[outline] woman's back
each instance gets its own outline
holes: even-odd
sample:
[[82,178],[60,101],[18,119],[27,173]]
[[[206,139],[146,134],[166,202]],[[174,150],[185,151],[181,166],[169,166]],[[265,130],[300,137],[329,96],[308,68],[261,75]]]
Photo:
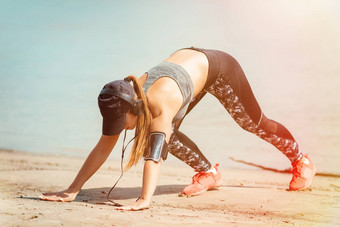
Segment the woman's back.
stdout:
[[188,73],[191,78],[194,87],[194,91],[193,96],[194,97],[202,90],[206,82],[208,73],[208,61],[204,53],[195,50],[187,49],[182,49],[173,53],[169,58],[165,59],[165,61],[167,61],[175,63],[183,67]]

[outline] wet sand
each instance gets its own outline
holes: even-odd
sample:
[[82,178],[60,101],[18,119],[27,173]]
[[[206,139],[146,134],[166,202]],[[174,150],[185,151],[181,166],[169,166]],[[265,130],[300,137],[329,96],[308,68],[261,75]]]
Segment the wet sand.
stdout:
[[[334,177],[316,176],[312,188],[300,192],[286,191],[292,175],[257,169],[229,169],[221,165],[221,172],[224,179],[224,185],[216,190],[209,191],[199,196],[187,198],[179,196],[179,192],[190,182],[193,171],[188,167],[166,163],[162,166],[161,175],[150,209],[136,212],[118,211],[107,203],[106,194],[120,174],[119,163],[111,160],[107,161],[102,167],[84,186],[75,201],[70,203],[50,202],[39,200],[40,192],[64,190],[71,183],[85,159],[62,156],[45,156],[22,152],[8,151],[0,151],[0,226],[136,226],[172,226],[176,225],[195,226],[240,226],[249,225],[282,226],[331,226],[340,225],[340,178]],[[127,172],[111,195],[112,199],[121,204],[128,204],[134,201],[139,195],[141,189],[142,163]]]

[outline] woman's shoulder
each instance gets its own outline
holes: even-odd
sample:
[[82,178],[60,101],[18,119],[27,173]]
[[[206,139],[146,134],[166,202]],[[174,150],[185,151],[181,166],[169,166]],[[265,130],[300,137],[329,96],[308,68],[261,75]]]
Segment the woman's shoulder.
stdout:
[[156,116],[160,114],[165,111],[167,112],[176,114],[181,107],[183,102],[183,97],[181,92],[178,88],[178,84],[171,78],[167,77],[162,77],[157,80],[149,89],[146,94],[147,99],[150,110],[153,116]]

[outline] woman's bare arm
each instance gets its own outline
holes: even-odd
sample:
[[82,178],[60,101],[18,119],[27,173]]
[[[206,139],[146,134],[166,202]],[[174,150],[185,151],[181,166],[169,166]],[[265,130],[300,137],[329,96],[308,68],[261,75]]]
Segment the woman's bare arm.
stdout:
[[[137,201],[130,205],[116,208],[120,210],[140,210],[148,208],[157,185],[162,160],[158,163],[151,160],[147,160],[144,165],[143,176],[143,183],[141,195]],[[150,132],[164,132],[166,135],[166,142],[169,143],[172,127],[172,120],[174,116],[177,112],[177,108],[179,108],[181,104],[180,99],[179,103],[169,107],[168,105],[161,106],[159,112],[160,113],[157,117],[153,118],[150,129]],[[159,103],[164,103],[164,99],[159,101]]]
[[[153,117],[152,122],[150,128],[150,132],[164,132],[166,135],[166,142],[169,143],[172,127],[172,121],[174,117],[178,111],[181,107],[183,102],[183,97],[181,92],[178,88],[177,84],[172,78],[162,77],[155,82],[150,88],[147,94],[149,107]],[[139,210],[148,208],[157,185],[160,168],[162,161],[158,162],[159,163],[149,160],[145,161],[143,175],[143,183],[141,195],[137,201],[130,205],[116,208],[122,210]]]
[[[138,200],[132,204],[128,205],[129,206],[118,207],[115,209],[124,210],[140,210],[148,208],[157,185],[160,169],[161,164],[163,160],[157,163],[151,160],[147,160],[144,164],[143,177],[143,184],[141,194]],[[170,138],[171,132],[171,118],[162,115],[154,119],[153,119],[150,130],[152,132],[164,132],[166,135],[166,140],[168,144]]]
[[99,141],[87,158],[77,175],[73,182],[69,187],[69,188],[61,192],[43,193],[43,196],[39,197],[43,200],[56,201],[61,201],[65,202],[69,201],[73,201],[86,181],[96,172],[105,161],[108,157],[115,145],[118,139],[119,135],[109,136],[102,135]]

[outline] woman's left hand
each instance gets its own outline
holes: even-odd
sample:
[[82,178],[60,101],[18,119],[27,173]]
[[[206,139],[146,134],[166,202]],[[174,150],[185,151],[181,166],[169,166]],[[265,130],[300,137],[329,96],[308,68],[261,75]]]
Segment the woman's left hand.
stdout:
[[139,198],[137,201],[130,205],[118,207],[114,208],[117,210],[134,211],[142,210],[147,209],[149,208],[149,204],[150,202],[146,200],[142,199]]

